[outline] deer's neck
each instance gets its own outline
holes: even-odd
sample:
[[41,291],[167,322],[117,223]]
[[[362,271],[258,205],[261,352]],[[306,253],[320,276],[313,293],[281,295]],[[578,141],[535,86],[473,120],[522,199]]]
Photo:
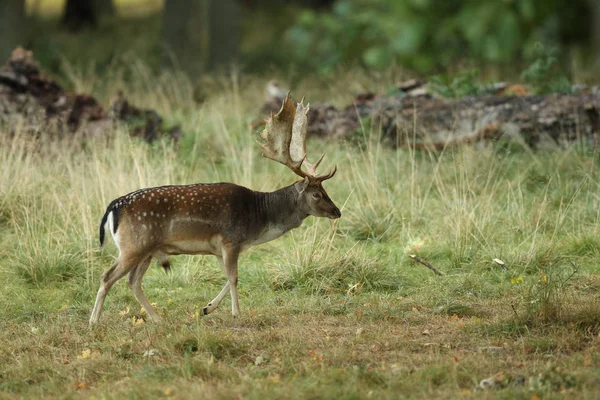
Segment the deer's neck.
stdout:
[[301,225],[302,221],[309,215],[299,205],[299,194],[293,184],[276,191],[267,193],[261,192],[257,192],[257,206],[258,212],[267,227],[281,229],[284,233]]

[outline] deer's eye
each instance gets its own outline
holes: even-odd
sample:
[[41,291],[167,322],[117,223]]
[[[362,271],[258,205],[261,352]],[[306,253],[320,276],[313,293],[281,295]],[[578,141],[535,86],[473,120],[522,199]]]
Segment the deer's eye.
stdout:
[[313,199],[315,199],[316,200],[321,198],[321,194],[317,192],[314,192],[312,195]]

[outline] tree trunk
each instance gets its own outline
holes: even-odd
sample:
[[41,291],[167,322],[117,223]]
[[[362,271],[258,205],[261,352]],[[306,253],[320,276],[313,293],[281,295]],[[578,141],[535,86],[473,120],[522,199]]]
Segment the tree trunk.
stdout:
[[206,2],[195,0],[166,0],[164,8],[163,37],[163,42],[165,46],[169,64],[173,64],[184,71],[193,76],[196,75],[204,70],[206,49]]
[[216,70],[223,67],[231,67],[237,60],[241,30],[241,7],[237,0],[212,0],[209,4],[209,69]]
[[175,62],[176,66],[193,76],[208,68],[214,70],[232,65],[237,59],[241,29],[241,6],[237,0],[165,0],[164,15],[163,40],[166,46],[169,57]]
[[596,0],[590,0],[590,5],[592,9],[592,38],[591,43],[593,55],[593,59],[596,65],[596,66],[600,66],[600,1]]
[[95,6],[95,0],[67,0],[65,5],[63,17],[61,23],[63,27],[72,32],[76,32],[87,26],[95,27],[97,23],[97,16]]
[[25,9],[25,0],[0,0],[0,64],[8,59],[13,49],[19,45],[26,46],[26,38]]
[[113,3],[113,0],[94,0],[94,6],[95,12],[98,17],[107,16],[114,16],[115,14],[115,7]]

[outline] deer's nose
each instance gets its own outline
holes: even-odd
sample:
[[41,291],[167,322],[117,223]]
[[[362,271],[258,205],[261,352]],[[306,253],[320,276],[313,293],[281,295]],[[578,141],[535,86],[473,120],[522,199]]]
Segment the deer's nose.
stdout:
[[341,217],[341,211],[337,208],[335,208],[334,212],[331,214],[333,214],[333,218],[337,218],[336,219]]

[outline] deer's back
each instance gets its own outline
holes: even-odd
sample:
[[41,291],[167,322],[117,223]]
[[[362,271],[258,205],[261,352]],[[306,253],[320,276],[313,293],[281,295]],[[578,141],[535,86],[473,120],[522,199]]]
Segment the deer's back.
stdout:
[[128,194],[113,201],[106,212],[118,211],[118,226],[120,241],[119,247],[123,246],[150,251],[157,249],[166,254],[202,254],[217,253],[223,245],[240,246],[257,228],[257,221],[253,212],[255,191],[230,183],[216,183],[173,186],[166,186],[142,189]]

